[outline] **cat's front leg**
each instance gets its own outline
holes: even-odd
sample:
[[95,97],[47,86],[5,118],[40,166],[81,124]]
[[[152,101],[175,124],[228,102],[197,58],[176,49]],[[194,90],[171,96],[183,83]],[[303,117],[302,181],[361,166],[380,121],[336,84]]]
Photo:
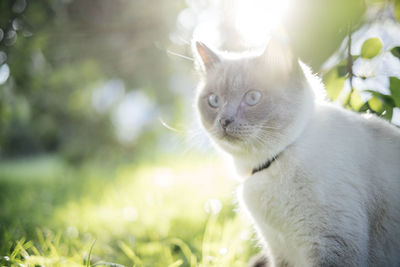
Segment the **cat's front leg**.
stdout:
[[360,236],[354,235],[349,235],[345,237],[335,234],[327,234],[321,238],[324,245],[314,250],[314,256],[311,262],[310,266],[318,266],[337,267],[341,266],[356,267],[362,267],[368,265],[368,242],[367,237],[363,240]]
[[248,263],[247,267],[271,267],[270,263],[269,265],[269,260],[267,254],[264,252],[262,252],[252,257]]
[[246,267],[291,267],[286,261],[280,258],[277,258],[271,259],[268,257],[266,252],[263,252],[255,256],[250,260],[248,266]]

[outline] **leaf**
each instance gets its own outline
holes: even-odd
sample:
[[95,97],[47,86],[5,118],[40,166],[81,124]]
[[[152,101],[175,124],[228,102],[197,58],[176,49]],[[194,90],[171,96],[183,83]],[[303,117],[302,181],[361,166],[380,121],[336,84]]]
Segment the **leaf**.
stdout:
[[400,1],[395,1],[394,8],[394,12],[395,18],[398,19],[396,20],[400,22]]
[[391,49],[391,53],[396,57],[400,58],[400,47],[395,47]]
[[331,99],[334,100],[338,97],[344,86],[344,85],[346,78],[344,77],[340,77],[337,70],[334,68],[335,69],[331,69],[328,73],[324,75],[323,80],[324,83],[326,87],[327,96]]
[[361,57],[364,58],[370,59],[378,55],[382,49],[382,43],[380,39],[378,38],[372,38],[368,39],[363,43],[361,51]]
[[370,92],[373,96],[377,98],[386,106],[391,107],[395,107],[396,105],[394,99],[393,100],[392,96],[383,94],[372,90],[365,90],[366,92]]
[[389,121],[391,121],[393,113],[393,108],[387,107],[389,108],[386,108],[384,112],[380,115],[384,118]]
[[366,91],[370,92],[374,95],[373,96],[368,102],[368,104],[371,110],[379,115],[384,118],[390,121],[392,117],[393,113],[394,102],[391,96],[386,95],[370,90],[366,90]]
[[382,102],[376,97],[372,97],[372,98],[368,100],[369,107],[375,112],[379,114],[381,114],[384,110],[384,106]]
[[400,79],[399,79],[395,77],[390,77],[390,86],[391,95],[397,107],[400,107]]
[[346,76],[347,72],[347,66],[341,65],[337,67],[337,69],[338,77],[342,77]]
[[364,105],[360,107],[358,111],[359,112],[367,112],[368,109],[369,111],[369,107],[368,102],[366,102],[363,104]]
[[357,90],[353,90],[352,95],[351,93],[350,106],[351,106],[353,110],[358,111],[362,108],[365,103],[363,101],[358,91]]

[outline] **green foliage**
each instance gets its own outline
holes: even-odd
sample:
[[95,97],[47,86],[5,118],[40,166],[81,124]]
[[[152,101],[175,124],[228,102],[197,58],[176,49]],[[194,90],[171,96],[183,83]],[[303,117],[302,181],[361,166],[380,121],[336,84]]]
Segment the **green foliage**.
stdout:
[[332,69],[323,77],[323,81],[326,86],[326,88],[327,96],[331,99],[336,100],[340,93],[344,85],[346,78],[338,71],[340,68],[336,69]]
[[373,97],[370,98],[367,103],[370,110],[375,113],[382,116],[384,118],[388,120],[392,119],[393,110],[394,106],[395,108],[395,104],[392,98],[388,95],[382,94],[378,92],[370,90],[366,90],[371,93]]
[[[362,44],[360,53],[357,54],[352,51],[349,57],[349,46],[348,39],[342,46],[340,62],[326,71],[323,76],[323,80],[326,86],[327,96],[331,99],[338,102],[355,111],[364,112],[368,111],[376,114],[390,121],[392,118],[394,108],[400,108],[400,86],[399,79],[395,77],[390,77],[386,72],[378,73],[379,65],[389,68],[384,60],[389,57],[384,56],[376,58],[379,55],[387,54],[397,57],[394,60],[400,60],[398,47],[391,48],[386,51],[383,49],[385,40],[381,39],[381,35],[364,40]],[[364,26],[364,31],[375,22],[377,27],[383,27],[380,20],[370,20]],[[382,89],[385,85],[377,83],[387,78],[389,86]],[[360,35],[361,29],[358,35],[351,35],[360,38],[364,37]],[[389,61],[392,65],[394,61]],[[355,64],[358,69],[354,69]],[[361,86],[361,88],[356,87]]]
[[353,90],[353,92],[347,96],[351,99],[346,99],[346,103],[345,101],[346,104],[348,100],[350,105],[355,111],[359,111],[362,112],[366,110],[361,110],[364,108],[365,104],[362,99],[359,92],[357,90]]
[[392,54],[398,58],[400,58],[400,47],[394,47],[391,51]]
[[363,43],[361,50],[361,57],[364,58],[370,59],[376,56],[381,52],[382,48],[382,43],[379,38],[370,38]]
[[400,107],[400,79],[399,79],[395,77],[390,77],[390,86],[391,96],[397,107]]
[[396,20],[400,22],[400,2],[399,0],[395,0],[394,3],[394,4],[395,9],[394,7],[395,18],[398,19]]

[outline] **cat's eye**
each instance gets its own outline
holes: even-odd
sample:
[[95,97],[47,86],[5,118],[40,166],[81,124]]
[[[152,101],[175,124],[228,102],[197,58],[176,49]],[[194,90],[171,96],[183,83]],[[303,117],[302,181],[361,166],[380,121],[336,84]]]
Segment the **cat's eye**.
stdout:
[[250,90],[252,91],[248,91],[245,96],[245,101],[248,105],[252,106],[257,104],[260,100],[262,96],[261,92],[260,92],[256,90]]
[[208,101],[209,105],[213,108],[218,108],[220,106],[221,102],[220,97],[218,95],[211,93],[208,97]]

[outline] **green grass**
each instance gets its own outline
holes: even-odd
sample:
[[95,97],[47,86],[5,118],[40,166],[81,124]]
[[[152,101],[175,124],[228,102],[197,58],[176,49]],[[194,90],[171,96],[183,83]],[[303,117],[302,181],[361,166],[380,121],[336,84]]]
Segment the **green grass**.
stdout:
[[236,210],[233,179],[227,178],[225,166],[215,158],[166,159],[153,164],[146,163],[120,166],[116,168],[87,164],[74,168],[65,164],[57,157],[43,157],[39,158],[0,163],[0,266],[163,266],[245,266],[250,256],[256,252],[251,228]]

